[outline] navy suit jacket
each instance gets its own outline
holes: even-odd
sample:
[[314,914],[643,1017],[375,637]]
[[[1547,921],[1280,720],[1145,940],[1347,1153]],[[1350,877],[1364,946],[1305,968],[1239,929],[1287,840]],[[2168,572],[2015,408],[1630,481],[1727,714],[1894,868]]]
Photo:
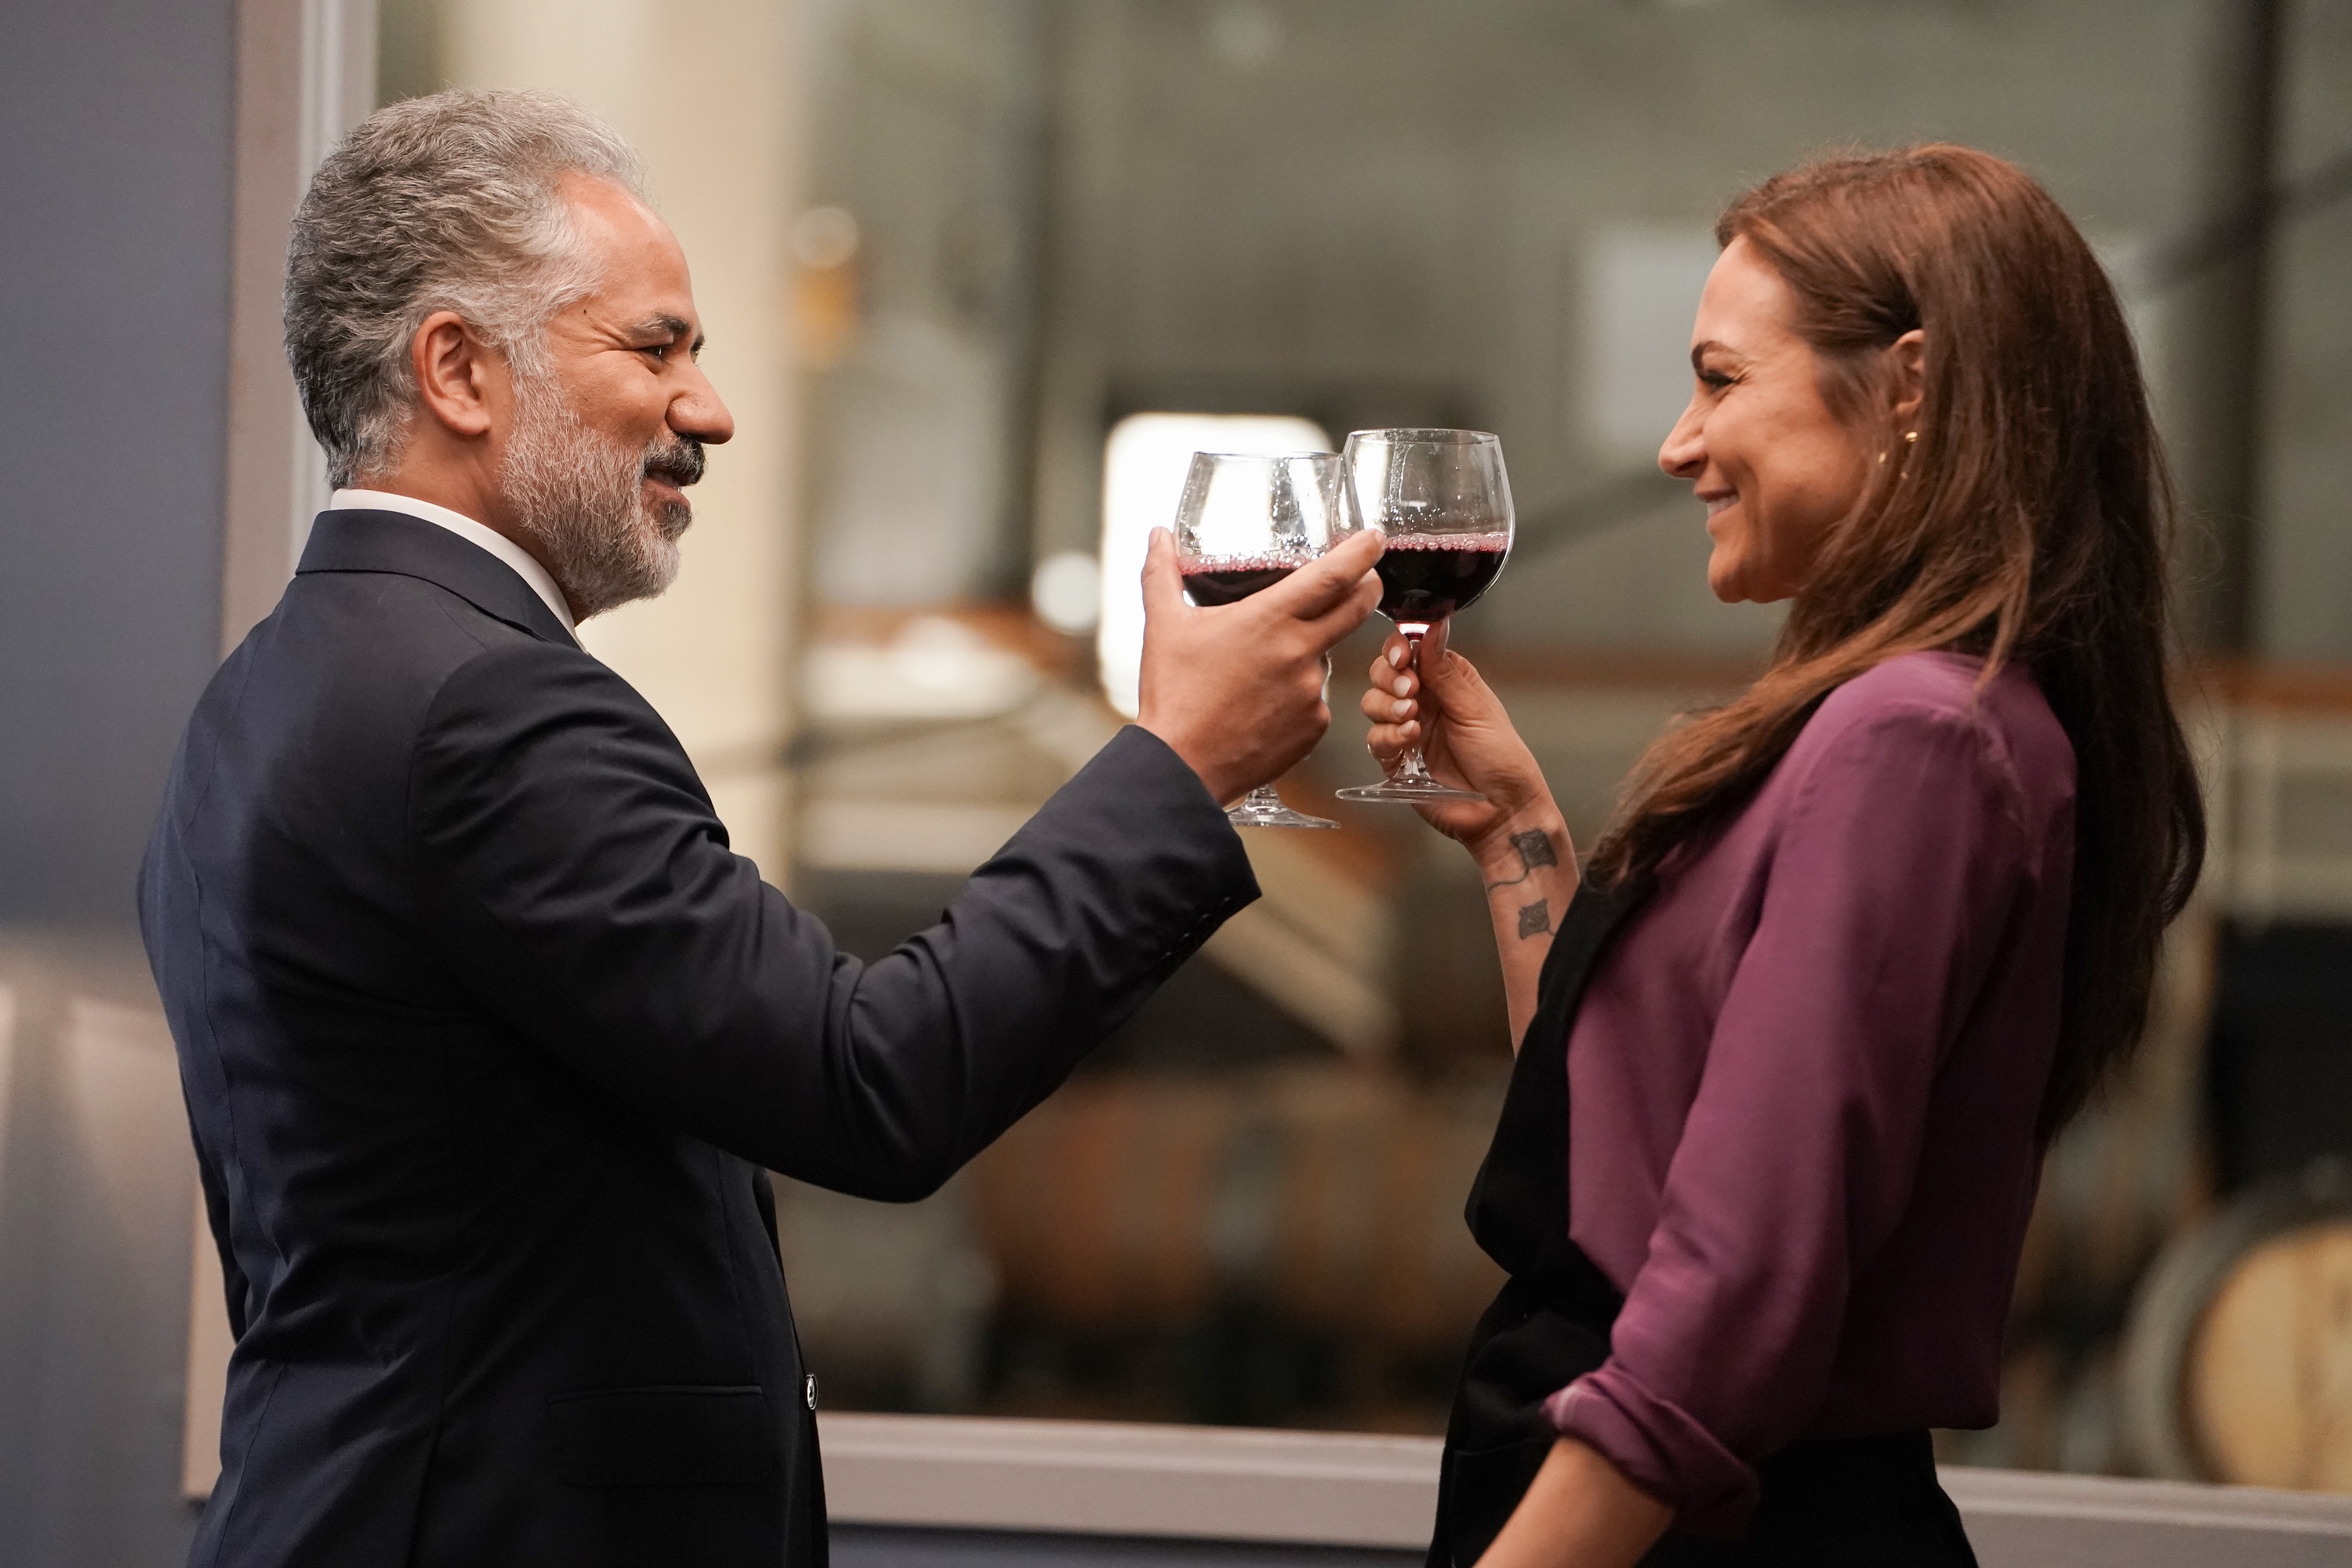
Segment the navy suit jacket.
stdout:
[[281,603],[217,672],[189,724],[141,876],[142,928],[173,1033],[234,1331],[218,1479],[192,1552],[199,1566],[812,1564],[825,1559],[813,1392],[790,1320],[764,1168],[877,1200],[922,1197],[1036,1102],[1255,889],[1236,837],[1191,769],[1147,731],[1126,729],[982,869],[935,925],[871,965],[849,957],[736,854],[677,741],[633,688],[585,652],[514,572],[467,541],[402,513],[326,512]]

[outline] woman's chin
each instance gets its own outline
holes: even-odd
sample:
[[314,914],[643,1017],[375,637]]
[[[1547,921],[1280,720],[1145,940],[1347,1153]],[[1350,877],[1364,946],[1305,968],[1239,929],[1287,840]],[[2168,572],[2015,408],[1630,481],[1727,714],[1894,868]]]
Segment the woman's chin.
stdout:
[[1708,564],[1708,584],[1713,594],[1719,601],[1727,605],[1741,603],[1749,596],[1737,561],[1727,559],[1726,552],[1719,546]]

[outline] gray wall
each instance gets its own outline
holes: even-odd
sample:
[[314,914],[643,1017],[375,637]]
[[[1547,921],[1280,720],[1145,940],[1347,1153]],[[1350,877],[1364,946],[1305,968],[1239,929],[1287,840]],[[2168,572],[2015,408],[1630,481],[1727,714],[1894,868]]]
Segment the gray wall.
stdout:
[[[2279,237],[2273,258],[2264,461],[2261,481],[2253,609],[2263,653],[2280,658],[2341,660],[2352,656],[2352,527],[2345,520],[2346,497],[2352,492],[2352,384],[2342,373],[2352,344],[2352,202],[2342,198],[2288,226]],[[2281,177],[2294,179],[2352,153],[2352,7],[2320,0],[2290,4],[2279,159]]]
[[979,597],[1017,597],[1026,590],[1025,407],[1044,156],[1045,79],[1053,37],[1041,0],[822,0],[809,7],[818,134],[813,149],[811,200],[851,209],[863,231],[856,268],[866,321],[841,358],[814,377],[808,433],[814,593],[831,604],[918,605]]
[[191,1203],[185,1127],[169,1047],[147,1037],[68,1037],[72,996],[153,1005],[130,929],[134,871],[179,729],[216,658],[225,434],[235,5],[232,0],[15,0],[0,62],[0,447],[6,474],[0,528],[0,983],[14,986],[20,1014],[13,1047],[0,1042],[0,1561],[47,1565],[161,1565],[183,1558],[193,1518],[177,1495]]
[[[1167,5],[1104,0],[1063,11],[1068,33],[1055,107],[1064,122],[1050,249],[1057,270],[1044,326],[1038,529],[1040,547],[1085,543],[1094,528],[1103,410],[1223,398],[1301,409],[1339,401],[1349,421],[1472,423],[1503,436],[1523,525],[1648,466],[1687,388],[1676,375],[1697,279],[1667,310],[1654,354],[1667,367],[1667,401],[1614,416],[1628,388],[1595,365],[1599,247],[1628,230],[1695,239],[1703,259],[1720,205],[1751,181],[1837,143],[1958,139],[2020,160],[2043,177],[2095,241],[2123,248],[2168,235],[2196,218],[2202,57],[2224,8],[2217,0],[1929,0],[1906,5],[1808,0],[1696,6],[1514,0],[1447,7],[1415,0],[1302,0]],[[1661,485],[1654,505],[1618,509],[1617,526],[1575,541],[1531,542],[1462,633],[1479,646],[1741,649],[1770,635],[1773,616],[1719,607],[1703,586],[1706,544],[1685,490]],[[1650,433],[1633,443],[1606,437],[1623,423]]]
[[[1593,330],[1611,297],[1595,286],[1609,243],[1632,229],[1699,240],[1724,199],[1761,174],[1840,142],[1954,138],[2016,157],[2040,174],[2117,267],[2162,398],[2178,365],[2187,290],[2150,287],[2139,261],[2210,215],[2204,185],[2219,55],[2242,8],[2233,0],[1766,0],[1701,6],[1634,0],[824,0],[815,192],[866,223],[866,339],[813,388],[817,595],[838,603],[941,603],[1019,584],[1029,553],[1093,543],[1105,419],[1142,405],[1306,412],[1328,422],[1475,421],[1504,435],[1529,545],[1464,634],[1486,646],[1744,651],[1771,634],[1772,615],[1722,609],[1703,586],[1706,544],[1686,497],[1670,487],[1621,492],[1615,476],[1643,468],[1675,405],[1631,406]],[[2352,534],[2336,517],[2352,466],[2352,398],[2336,370],[2351,339],[2352,203],[2340,202],[2280,239],[2252,628],[2261,652],[2302,659],[2352,656]],[[2323,0],[2289,0],[2280,174],[2307,172],[2352,146],[2352,9]],[[1658,359],[1672,387],[1690,300],[1671,301]],[[902,538],[911,518],[957,521],[958,553]],[[847,473],[824,457],[872,448],[910,455]],[[995,507],[1033,513],[1033,538],[989,526]],[[858,482],[883,486],[886,507],[851,506]],[[974,265],[1034,290],[971,286]]]
[[228,0],[21,0],[10,6],[0,73],[0,452],[5,452],[5,566],[0,584],[0,920],[127,922],[137,861],[178,731],[215,661],[226,374],[234,5]]

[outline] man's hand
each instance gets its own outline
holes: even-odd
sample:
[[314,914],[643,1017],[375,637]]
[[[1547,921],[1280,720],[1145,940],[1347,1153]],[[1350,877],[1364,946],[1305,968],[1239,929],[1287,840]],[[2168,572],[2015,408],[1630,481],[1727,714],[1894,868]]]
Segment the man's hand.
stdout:
[[1355,535],[1274,585],[1228,606],[1194,607],[1184,601],[1174,536],[1162,528],[1152,534],[1142,582],[1147,622],[1140,672],[1139,723],[1184,758],[1221,804],[1277,777],[1304,757],[1328,726],[1326,653],[1368,617],[1380,599],[1380,583],[1370,569],[1383,548],[1380,534],[1370,531]]

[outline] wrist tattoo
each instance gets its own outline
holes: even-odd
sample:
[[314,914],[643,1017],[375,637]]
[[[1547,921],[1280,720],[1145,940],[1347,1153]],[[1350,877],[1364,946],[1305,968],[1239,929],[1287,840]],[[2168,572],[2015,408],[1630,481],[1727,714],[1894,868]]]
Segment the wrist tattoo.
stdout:
[[1541,830],[1532,829],[1512,835],[1509,841],[1522,861],[1523,870],[1520,876],[1486,884],[1487,890],[1517,885],[1528,880],[1538,868],[1558,866],[1557,856],[1548,834]]
[[1522,906],[1518,911],[1518,935],[1522,939],[1550,932],[1552,929],[1549,921],[1548,900],[1539,900],[1532,903]]

